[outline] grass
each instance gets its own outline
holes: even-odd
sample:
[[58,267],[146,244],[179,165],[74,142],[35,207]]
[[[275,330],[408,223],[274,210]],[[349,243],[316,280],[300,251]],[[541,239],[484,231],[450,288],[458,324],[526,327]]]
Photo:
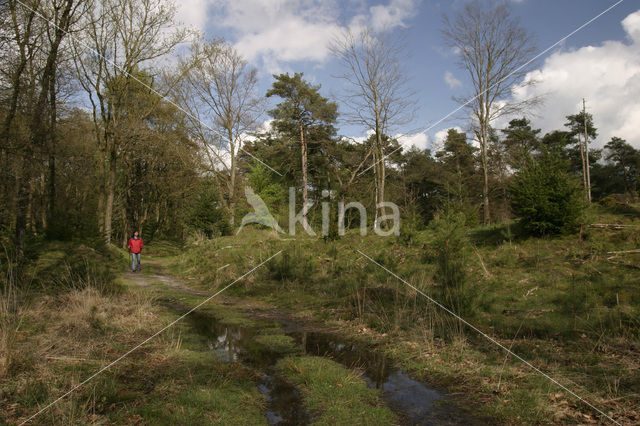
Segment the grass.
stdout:
[[[92,257],[83,257],[72,244],[53,243],[33,253],[21,279],[38,276],[38,285],[27,293],[20,286],[21,280],[3,282],[1,331],[4,369],[0,379],[0,393],[4,401],[0,406],[0,417],[10,424],[20,422],[138,344],[176,318],[176,314],[157,305],[155,288],[137,288],[125,279],[115,284],[111,279],[126,268],[120,251],[91,251]],[[34,419],[34,424],[258,424],[265,423],[264,398],[257,390],[255,371],[236,363],[227,364],[214,357],[192,333],[189,325],[182,322],[138,349]],[[100,263],[108,267],[99,270]]]
[[207,352],[180,349],[168,357],[157,360],[148,370],[147,377],[140,377],[140,370],[134,371],[138,376],[127,376],[127,381],[139,383],[153,383],[152,391],[138,392],[132,400],[132,404],[109,414],[109,420],[121,424],[125,424],[136,419],[148,424],[265,424],[264,409],[265,400],[254,385],[254,372],[239,365],[220,362]]
[[[171,270],[206,291],[214,291],[282,248],[284,256],[246,278],[225,293],[246,300],[257,300],[292,312],[304,320],[315,320],[382,344],[399,363],[429,381],[440,383],[479,402],[476,406],[483,413],[505,422],[546,423],[550,418],[581,423],[598,415],[570,396],[555,397],[561,390],[456,321],[355,251],[356,247],[437,300],[442,295],[435,274],[434,231],[428,230],[413,233],[411,241],[350,233],[332,243],[302,235],[293,240],[245,227],[240,235],[199,242],[175,259]],[[636,407],[640,404],[640,373],[634,361],[640,342],[640,290],[636,266],[640,264],[640,255],[633,253],[611,253],[637,249],[640,245],[640,214],[623,214],[595,205],[589,213],[591,223],[617,223],[633,225],[620,231],[585,227],[579,235],[532,239],[521,234],[516,223],[467,230],[468,248],[465,285],[475,294],[473,309],[464,317],[579,394],[589,395],[590,401],[623,422],[638,415]]]
[[[150,242],[143,255],[143,265],[150,256],[166,265],[166,273],[178,275],[185,284],[211,295],[281,249],[283,253],[241,280],[204,309],[223,323],[253,328],[256,324],[241,309],[280,309],[320,327],[337,329],[353,338],[375,344],[412,375],[447,388],[499,423],[537,424],[554,422],[581,423],[601,420],[596,413],[443,312],[354,250],[361,250],[435,299],[442,296],[437,276],[437,236],[432,229],[412,233],[411,240],[349,234],[333,242],[301,235],[294,240],[246,227],[239,236],[194,241],[181,248],[167,242]],[[619,211],[596,207],[590,213],[590,222],[635,225],[620,230],[584,228],[579,235],[540,239],[523,237],[514,224],[467,229],[466,285],[476,296],[466,319],[624,424],[640,419],[640,372],[637,367],[640,319],[639,255],[628,251],[640,247],[640,215],[636,207]],[[125,251],[54,242],[35,247],[19,274],[8,274],[9,263],[2,261],[3,292],[0,298],[3,366],[0,387],[5,402],[0,407],[0,416],[10,423],[25,418],[176,318],[177,314],[161,307],[162,299],[192,307],[203,299],[160,282],[137,289],[133,281],[113,279],[129,266]],[[224,364],[203,349],[203,340],[193,334],[189,324],[181,322],[51,408],[39,421],[44,424],[139,423],[264,423],[264,398],[257,392],[255,371],[239,364]],[[256,345],[288,356],[279,366],[301,389],[318,423],[343,423],[350,419],[395,421],[380,404],[377,392],[367,389],[358,375],[326,359],[298,356],[292,340],[275,327],[258,331]],[[148,263],[140,277],[153,281],[156,266]],[[225,298],[241,307],[230,309],[218,303]]]
[[255,338],[255,341],[260,345],[267,349],[268,351],[283,354],[300,351],[300,348],[292,337],[280,334],[268,334],[264,335],[260,335]]
[[290,380],[301,388],[307,408],[311,411],[313,418],[313,424],[323,425],[346,424],[395,424],[398,420],[390,410],[381,402],[379,390],[368,388],[359,375],[329,359],[318,357],[305,356],[303,357],[287,357],[278,362],[278,366]]

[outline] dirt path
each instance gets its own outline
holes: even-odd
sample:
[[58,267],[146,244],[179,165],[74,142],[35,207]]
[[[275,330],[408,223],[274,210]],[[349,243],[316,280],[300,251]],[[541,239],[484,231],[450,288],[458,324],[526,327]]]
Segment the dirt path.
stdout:
[[191,288],[172,276],[165,273],[166,267],[160,259],[148,258],[144,262],[142,271],[137,272],[133,272],[129,270],[121,275],[125,282],[130,282],[140,287],[147,288],[151,287],[155,283],[160,283],[178,291],[189,294],[204,297],[209,295],[205,293]]

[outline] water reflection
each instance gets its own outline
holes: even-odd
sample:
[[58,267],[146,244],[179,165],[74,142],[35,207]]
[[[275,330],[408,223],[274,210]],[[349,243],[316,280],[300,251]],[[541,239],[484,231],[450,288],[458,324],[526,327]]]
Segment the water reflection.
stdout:
[[[260,324],[264,326],[283,326],[285,334],[293,337],[306,354],[331,358],[349,368],[359,370],[369,387],[381,389],[384,402],[401,417],[404,424],[438,425],[485,424],[485,422],[470,416],[448,403],[444,395],[422,382],[413,379],[410,375],[393,365],[390,360],[369,346],[344,339],[330,333],[299,331],[297,324],[283,323]],[[280,425],[309,424],[310,418],[304,407],[299,391],[280,374],[275,365],[285,354],[273,351],[258,343],[255,338],[265,327],[248,327],[225,325],[205,314],[194,312],[191,319],[196,330],[206,341],[206,346],[224,361],[240,361],[264,372],[258,384],[259,391],[264,394],[267,401],[267,419],[270,425]]]

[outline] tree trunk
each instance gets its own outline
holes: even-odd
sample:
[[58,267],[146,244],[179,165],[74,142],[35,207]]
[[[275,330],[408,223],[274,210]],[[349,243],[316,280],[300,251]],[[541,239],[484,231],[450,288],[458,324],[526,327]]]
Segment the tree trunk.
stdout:
[[587,194],[587,198],[588,202],[591,202],[591,193],[590,170],[589,160],[588,137],[586,109],[586,103],[583,97],[583,107],[584,129],[584,148],[585,152],[583,155],[583,166],[586,170],[585,179],[586,184],[585,187]]
[[305,209],[307,202],[308,195],[307,190],[307,148],[306,141],[304,135],[304,129],[301,121],[299,125],[300,134],[301,150],[302,172],[302,196],[303,216],[305,220],[307,216]]
[[230,166],[230,175],[229,198],[229,222],[232,232],[235,226],[236,192],[235,194],[236,180],[236,148],[233,139],[232,130],[228,129],[229,144],[231,153]]
[[[384,153],[382,141],[382,132],[380,122],[380,113],[377,107],[375,113],[376,114],[375,121],[375,132],[376,138],[375,145],[376,161],[374,169],[375,174],[374,178],[376,181],[376,205],[374,206],[375,210],[374,229],[376,229],[378,225],[378,211],[377,205],[384,202],[385,196],[385,181],[386,175]],[[387,212],[383,207],[380,212],[380,215],[384,216]],[[379,224],[382,228],[384,224]]]
[[112,216],[115,191],[116,163],[116,154],[115,150],[111,150],[109,160],[109,166],[107,183],[106,188],[104,223],[104,237],[106,244],[111,244],[112,222]]
[[27,218],[27,213],[29,205],[30,191],[30,182],[31,170],[30,157],[25,156],[22,161],[21,173],[17,180],[17,198],[15,226],[15,242],[20,256],[22,256],[24,245],[24,240],[26,232]]
[[11,10],[12,22],[14,28],[16,41],[17,41],[20,53],[20,60],[12,76],[11,86],[12,90],[10,98],[10,105],[4,120],[2,132],[2,137],[6,143],[9,139],[9,134],[12,122],[16,115],[21,86],[21,77],[26,67],[28,60],[26,53],[26,46],[31,37],[31,28],[36,12],[34,7],[30,12],[28,16],[27,21],[22,39],[20,39],[20,27],[17,19],[16,8],[19,5],[15,2],[9,2],[9,6]]
[[588,185],[587,184],[586,169],[584,144],[579,134],[578,137],[580,147],[581,161],[582,169],[583,181],[584,193],[585,199],[588,199],[587,190]]
[[56,85],[55,87],[56,74],[54,69],[50,76],[49,90],[50,92],[49,98],[50,104],[50,122],[48,139],[49,143],[48,156],[49,177],[48,188],[48,195],[49,199],[47,215],[47,222],[49,227],[55,227],[54,219],[56,194],[56,165],[55,161],[56,145],[56,123],[57,119],[56,96]]
[[485,124],[481,124],[481,133],[480,137],[481,155],[483,174],[483,219],[485,226],[490,224],[489,190],[489,186],[488,159],[488,149],[487,145],[488,141],[487,128]]

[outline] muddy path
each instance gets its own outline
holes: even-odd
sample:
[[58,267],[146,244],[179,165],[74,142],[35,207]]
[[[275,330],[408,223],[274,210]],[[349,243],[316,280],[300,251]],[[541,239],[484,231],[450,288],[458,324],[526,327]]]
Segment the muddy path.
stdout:
[[[265,328],[278,328],[282,334],[294,339],[297,353],[329,358],[356,372],[364,379],[368,387],[380,389],[383,401],[401,420],[402,425],[474,425],[486,424],[486,420],[478,419],[459,407],[451,397],[427,384],[415,379],[370,345],[354,341],[342,335],[336,329],[329,329],[321,324],[302,322],[288,313],[275,308],[243,304],[243,299],[220,296],[213,303],[239,310],[250,320],[247,324],[227,323],[208,312],[194,311],[185,318],[191,331],[199,336],[203,348],[215,353],[218,359],[228,362],[241,362],[256,371],[258,390],[264,395],[267,402],[265,416],[269,425],[288,425],[309,424],[313,417],[305,408],[303,397],[300,392],[276,367],[276,363],[287,354],[260,344],[257,338]],[[152,288],[157,295],[156,302],[180,315],[188,311],[192,306],[186,306],[175,297],[175,293],[201,297],[209,297],[202,291],[194,289],[167,273],[161,260],[146,259],[144,273],[126,272],[122,277],[129,282],[147,289]],[[162,285],[166,290],[166,297],[162,294]]]

